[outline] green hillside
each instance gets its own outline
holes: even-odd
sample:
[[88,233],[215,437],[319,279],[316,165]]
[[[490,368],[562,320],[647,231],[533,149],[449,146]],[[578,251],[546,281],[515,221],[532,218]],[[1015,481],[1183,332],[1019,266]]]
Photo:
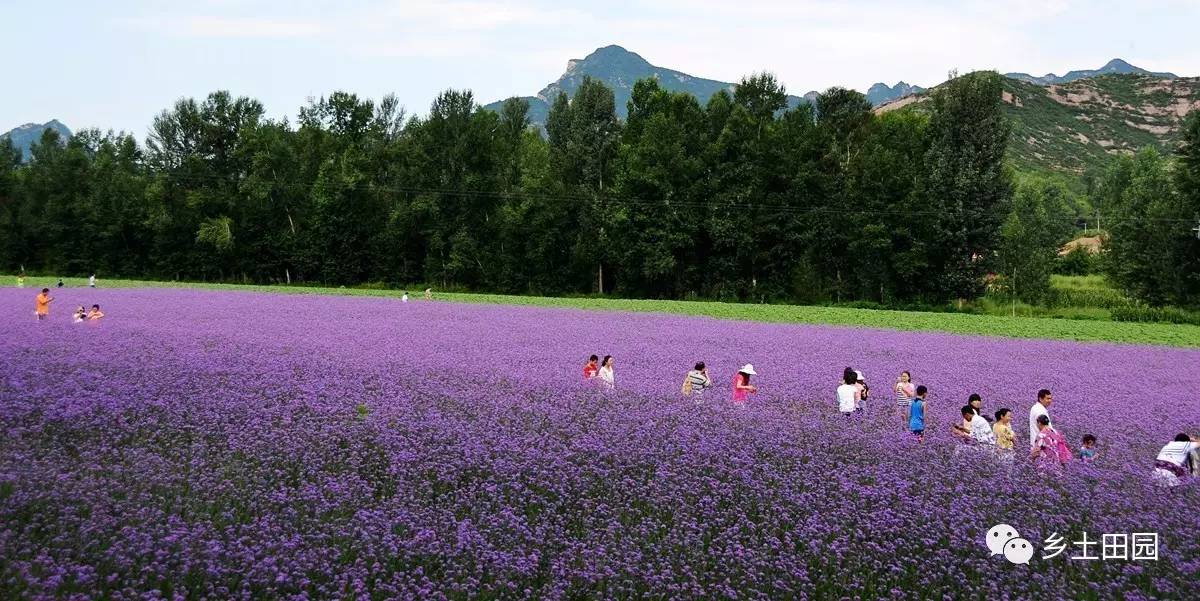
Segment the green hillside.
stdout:
[[[1131,153],[1142,147],[1154,145],[1169,151],[1178,136],[1183,119],[1191,110],[1200,110],[1200,77],[1176,78],[1172,79],[1142,74],[1114,74],[1080,79],[1062,84],[1041,85],[1008,77],[1004,79],[1003,101],[1012,126],[1008,157],[1016,171],[1027,173],[1056,173],[1073,178],[1093,168],[1102,169],[1115,153]],[[876,112],[895,110],[922,110],[928,91],[877,107]]]
[[1013,125],[1009,154],[1014,167],[1022,171],[1049,171],[1079,174],[1092,167],[1102,167],[1112,154],[1132,151],[1148,145],[1170,146],[1178,134],[1183,117],[1191,110],[1200,109],[1200,78],[1166,79],[1142,75],[1106,75],[1058,85],[1041,86],[1013,79],[1006,79],[1004,96],[1007,112]]

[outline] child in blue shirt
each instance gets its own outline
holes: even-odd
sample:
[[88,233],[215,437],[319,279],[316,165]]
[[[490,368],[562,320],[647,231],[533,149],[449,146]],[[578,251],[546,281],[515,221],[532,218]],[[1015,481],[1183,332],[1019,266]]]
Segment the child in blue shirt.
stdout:
[[1094,460],[1096,455],[1096,437],[1091,434],[1085,434],[1082,439],[1082,446],[1080,450],[1080,459],[1084,462],[1090,462]]
[[920,384],[916,389],[916,395],[910,403],[910,412],[909,427],[919,442],[923,441],[923,436],[925,428],[925,422],[924,418],[925,410],[925,397],[928,391],[926,386]]

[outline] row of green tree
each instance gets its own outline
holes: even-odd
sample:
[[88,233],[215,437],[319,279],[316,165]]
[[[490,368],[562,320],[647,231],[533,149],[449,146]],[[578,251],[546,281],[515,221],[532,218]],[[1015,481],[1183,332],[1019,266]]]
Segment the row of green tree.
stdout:
[[[1038,182],[1016,185],[1003,163],[1009,132],[1001,108],[1001,79],[993,72],[961,76],[937,88],[919,108],[876,115],[861,93],[833,87],[811,104],[786,110],[786,92],[769,73],[754,75],[700,105],[694,97],[661,89],[653,79],[636,82],[625,121],[617,119],[612,90],[587,79],[572,98],[556,97],[543,132],[530,126],[527,103],[511,98],[498,113],[480,108],[470,92],[447,90],[434,101],[427,116],[410,118],[390,95],[377,103],[340,91],[302,107],[295,123],[267,118],[260,102],[217,91],[202,101],[184,99],[156,117],[144,146],[128,135],[83,131],[64,144],[48,131],[25,164],[10,146],[0,146],[0,269],[64,274],[351,285],[368,282],[538,294],[606,293],[640,297],[794,301],[865,300],[886,303],[937,303],[980,295],[993,272],[1025,299],[1044,291],[1055,249],[1070,234],[1074,216],[1064,188]],[[1152,194],[1145,170],[1194,174],[1168,182],[1180,203],[1195,205],[1196,137],[1176,170],[1147,154],[1124,161],[1104,183],[1126,215],[1158,214],[1140,201]],[[1122,262],[1117,281],[1135,283],[1160,277],[1149,256]],[[1114,240],[1138,240],[1149,217],[1113,229]],[[1173,301],[1195,293],[1195,280],[1162,298]]]

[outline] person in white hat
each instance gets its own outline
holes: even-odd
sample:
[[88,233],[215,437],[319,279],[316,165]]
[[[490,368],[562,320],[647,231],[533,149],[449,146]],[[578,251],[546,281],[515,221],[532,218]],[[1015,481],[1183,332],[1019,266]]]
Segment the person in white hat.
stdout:
[[751,376],[757,375],[752,364],[748,363],[741,368],[735,376],[733,384],[733,400],[738,403],[743,403],[747,400],[748,395],[757,391],[756,386],[750,384]]
[[855,370],[855,386],[858,393],[856,411],[863,411],[869,394],[869,388],[865,382],[864,374],[861,371]]

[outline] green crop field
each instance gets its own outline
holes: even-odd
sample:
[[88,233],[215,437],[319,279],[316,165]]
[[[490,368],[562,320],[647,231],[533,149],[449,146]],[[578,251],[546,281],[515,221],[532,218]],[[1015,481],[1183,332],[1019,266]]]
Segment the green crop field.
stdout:
[[[568,298],[456,293],[435,293],[435,300],[468,303],[485,303],[611,311],[653,312],[751,321],[839,325],[917,331],[941,331],[955,334],[1162,345],[1182,347],[1200,347],[1200,326],[1159,323],[1118,322],[1094,319],[1077,319],[969,314],[965,313],[881,310],[835,307],[595,298]],[[269,286],[118,280],[99,281],[100,287],[147,287],[190,288],[255,292],[365,296],[398,298],[402,292],[397,290],[295,286]],[[1085,278],[1073,278],[1055,282],[1060,286],[1104,290],[1102,280],[1090,281]],[[27,279],[26,288],[32,294],[34,290],[53,285],[57,278],[31,277]],[[87,286],[84,278],[65,278],[63,282],[72,287]],[[415,302],[422,302],[420,290],[410,290]],[[15,275],[2,276],[7,285],[15,284]]]

